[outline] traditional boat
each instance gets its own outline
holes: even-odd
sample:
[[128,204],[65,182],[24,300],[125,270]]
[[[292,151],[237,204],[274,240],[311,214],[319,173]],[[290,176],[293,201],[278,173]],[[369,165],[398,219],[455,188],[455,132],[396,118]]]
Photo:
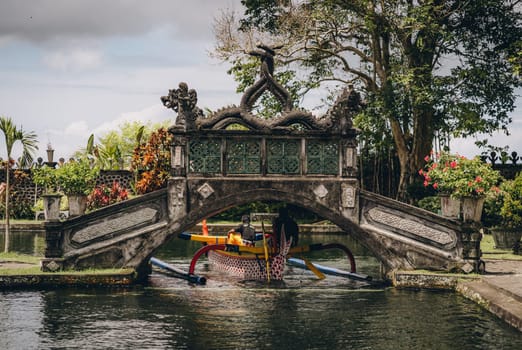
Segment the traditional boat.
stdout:
[[[226,272],[245,280],[282,280],[285,267],[286,258],[291,246],[291,240],[280,239],[280,244],[276,247],[266,243],[266,236],[263,246],[252,246],[237,239],[234,235],[224,236],[212,236],[185,233],[179,234],[179,238],[203,242],[205,245],[196,252],[191,262],[189,269],[189,274],[194,274],[195,266],[198,259],[205,253],[213,268],[219,271]],[[264,234],[257,234],[257,240],[262,241],[258,238]],[[280,237],[285,237],[283,233]]]
[[[343,245],[335,243],[331,244],[314,244],[291,247],[291,240],[286,240],[283,231],[280,236],[279,244],[270,244],[267,239],[267,235],[259,232],[256,236],[256,241],[263,241],[262,246],[254,246],[237,240],[237,237],[230,236],[214,236],[199,234],[192,234],[184,232],[178,236],[183,239],[202,242],[204,245],[193,256],[187,276],[195,276],[195,266],[201,256],[206,255],[212,267],[217,270],[228,273],[245,280],[283,280],[287,257],[297,254],[328,249],[339,249],[345,252],[349,260],[351,271],[346,271],[345,277],[363,280],[370,280],[369,276],[357,274],[354,257],[350,250]],[[313,272],[320,278],[324,278],[324,274],[312,263],[305,259],[302,259],[304,266]]]

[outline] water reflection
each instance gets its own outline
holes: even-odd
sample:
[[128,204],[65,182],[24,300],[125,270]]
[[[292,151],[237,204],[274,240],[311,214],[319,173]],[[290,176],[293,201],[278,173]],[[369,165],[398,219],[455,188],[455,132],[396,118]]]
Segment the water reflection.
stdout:
[[[25,230],[15,229],[11,230],[9,238],[9,251],[32,255],[37,256],[43,256],[45,251],[45,235],[43,231]],[[3,250],[5,243],[5,231],[0,232],[0,246]]]
[[171,289],[151,287],[126,290],[118,289],[65,290],[1,294],[0,306],[9,312],[0,315],[0,349],[55,349],[59,348],[118,349],[128,348],[151,349],[406,349],[519,349],[522,345],[521,335],[474,304],[452,293],[416,292],[400,290],[361,290],[308,288],[298,289],[258,287],[224,283],[214,288],[193,287],[180,280],[181,286]]
[[[329,275],[325,280],[318,280],[309,272],[299,269],[290,269],[285,280],[280,283],[247,282],[234,279],[213,271],[203,260],[196,269],[209,278],[206,286],[195,286],[184,281],[153,272],[147,286],[124,289],[63,289],[38,291],[0,292],[0,349],[125,349],[130,348],[145,349],[522,349],[522,334],[502,322],[475,304],[454,293],[367,288],[359,289],[355,282]],[[187,269],[192,254],[199,245],[191,242],[172,241],[156,253],[156,257]],[[360,273],[368,273],[379,270],[378,261],[361,250],[356,255]],[[344,256],[315,256],[312,260],[324,260],[330,266],[348,266]],[[354,248],[348,241],[336,236],[320,241],[324,243],[335,240]]]

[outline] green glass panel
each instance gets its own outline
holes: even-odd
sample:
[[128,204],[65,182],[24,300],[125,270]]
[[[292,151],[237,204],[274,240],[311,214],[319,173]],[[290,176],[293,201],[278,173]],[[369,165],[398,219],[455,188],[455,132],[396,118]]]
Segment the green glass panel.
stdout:
[[300,140],[267,140],[267,172],[270,174],[295,174],[299,173],[299,148]]
[[227,173],[234,174],[258,174],[261,172],[260,159],[260,140],[229,140],[227,147],[228,166]]
[[307,151],[307,173],[312,174],[333,175],[338,174],[339,170],[338,145],[336,142],[320,141],[308,141],[306,149]]
[[196,173],[221,173],[221,141],[204,139],[197,139],[195,140],[191,140],[189,144],[189,172]]

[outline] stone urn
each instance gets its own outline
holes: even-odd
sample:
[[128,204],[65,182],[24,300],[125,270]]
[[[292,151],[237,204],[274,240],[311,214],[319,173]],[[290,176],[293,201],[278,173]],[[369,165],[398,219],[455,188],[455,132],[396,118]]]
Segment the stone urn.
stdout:
[[85,195],[68,195],[67,198],[68,198],[69,210],[69,217],[73,217],[78,216],[85,214],[86,209],[87,205],[87,196]]
[[462,217],[462,221],[467,221],[480,222],[485,198],[484,196],[470,196],[468,197],[463,197],[461,201]]
[[45,221],[59,221],[60,207],[61,195],[57,194],[46,194],[42,195],[44,210]]
[[441,215],[448,218],[454,219],[458,219],[459,216],[461,211],[461,200],[452,198],[449,194],[439,194],[438,197],[440,198],[441,210]]
[[515,244],[519,242],[522,236],[522,228],[511,228],[495,227],[490,229],[495,243],[495,247],[499,249],[510,249],[514,248]]

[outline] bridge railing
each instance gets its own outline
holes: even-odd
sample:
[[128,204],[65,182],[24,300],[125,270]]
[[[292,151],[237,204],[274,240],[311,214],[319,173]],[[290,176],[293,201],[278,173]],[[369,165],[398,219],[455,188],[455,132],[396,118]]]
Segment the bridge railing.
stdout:
[[278,135],[273,132],[265,134],[251,131],[234,131],[224,130],[199,133],[176,132],[171,130],[174,136],[174,141],[172,147],[172,172],[174,176],[198,176],[203,175],[209,177],[240,176],[313,176],[336,177],[355,177],[357,173],[357,156],[355,138],[350,135],[332,134],[328,133],[311,135]]

